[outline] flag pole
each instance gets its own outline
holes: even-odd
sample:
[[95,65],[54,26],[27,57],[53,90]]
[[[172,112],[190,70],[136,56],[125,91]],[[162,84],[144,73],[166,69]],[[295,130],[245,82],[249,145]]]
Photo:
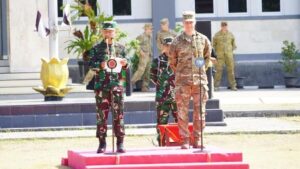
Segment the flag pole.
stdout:
[[51,58],[55,57],[59,57],[58,42],[58,5],[57,0],[48,0],[48,20],[50,32],[49,39],[49,57]]

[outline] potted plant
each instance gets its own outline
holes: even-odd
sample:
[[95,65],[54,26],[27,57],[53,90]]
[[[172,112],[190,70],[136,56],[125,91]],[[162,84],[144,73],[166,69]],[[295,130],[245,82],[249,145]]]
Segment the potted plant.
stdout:
[[280,62],[281,65],[282,63],[284,73],[285,83],[285,84],[287,88],[296,87],[297,81],[298,81],[297,66],[298,68],[297,58],[300,58],[298,50],[296,48],[295,44],[292,42],[287,41],[283,41],[284,46],[282,47],[281,56],[282,54],[282,59]]
[[[113,16],[107,16],[102,12],[100,11],[99,4],[97,4],[97,10],[98,16],[96,16],[94,11],[88,2],[84,4],[82,3],[78,0],[76,0],[77,4],[78,5],[72,5],[70,6],[71,10],[71,13],[77,13],[71,17],[72,22],[73,21],[78,19],[82,16],[87,16],[88,20],[88,23],[83,31],[74,29],[76,30],[72,33],[75,37],[74,39],[67,41],[68,45],[66,48],[67,52],[70,53],[76,54],[78,59],[79,71],[80,80],[81,82],[89,69],[88,64],[88,51],[94,46],[96,42],[100,41],[102,38],[100,30],[101,30],[102,24],[104,21],[108,21],[113,20]],[[122,37],[123,33],[121,36]]]

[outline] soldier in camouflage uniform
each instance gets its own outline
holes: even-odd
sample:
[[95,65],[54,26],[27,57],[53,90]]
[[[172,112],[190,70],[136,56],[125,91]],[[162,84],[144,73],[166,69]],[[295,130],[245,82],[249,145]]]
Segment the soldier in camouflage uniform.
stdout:
[[221,30],[214,35],[213,40],[213,46],[216,52],[218,57],[218,61],[216,65],[216,73],[214,78],[215,80],[214,84],[215,86],[215,90],[219,90],[220,83],[222,76],[223,70],[223,66],[226,65],[227,71],[228,82],[229,82],[231,90],[237,91],[234,70],[234,61],[233,52],[236,48],[235,39],[232,33],[228,31],[227,24],[227,22],[221,22]]
[[[173,38],[171,37],[167,37],[164,39],[162,51],[163,52],[159,57],[154,59],[151,66],[151,71],[150,78],[152,81],[156,86],[156,98],[157,120],[157,125],[166,124],[168,124],[169,114],[172,113],[175,122],[177,123],[177,107],[175,99],[175,95],[174,91],[175,87],[174,80],[175,82],[175,75],[172,69],[170,68],[168,59],[169,55],[170,44],[172,43]],[[158,134],[158,138],[157,139],[160,146],[162,146],[162,141],[159,134],[159,130],[157,130]]]
[[[175,98],[177,103],[178,111],[178,121],[179,133],[181,137],[182,141],[181,149],[188,149],[189,147],[190,134],[188,129],[189,117],[188,119],[189,102],[192,96],[193,100],[193,105],[194,109],[193,114],[193,134],[194,140],[193,147],[198,148],[202,147],[200,139],[203,129],[205,125],[205,110],[206,102],[208,98],[208,89],[207,85],[208,83],[206,73],[206,69],[210,62],[211,48],[211,44],[207,37],[200,33],[195,30],[195,13],[192,11],[187,11],[183,13],[183,20],[184,32],[175,38],[171,46],[170,52],[171,54],[170,60],[171,58],[170,67],[174,70],[175,74]],[[205,65],[200,68],[196,68],[195,62],[196,58],[205,60]],[[200,126],[200,107],[202,107],[203,116],[202,117],[202,122],[203,126]]]
[[142,90],[143,92],[147,92],[149,89],[150,76],[150,72],[152,53],[152,24],[145,24],[144,29],[144,33],[140,35],[136,38],[140,43],[140,48],[141,48],[140,52],[139,61],[138,67],[136,71],[133,75],[131,80],[132,84],[135,84],[137,81],[142,79],[143,77]]
[[[94,89],[96,101],[97,123],[97,128],[96,135],[99,139],[99,145],[97,153],[104,153],[106,149],[107,124],[107,120],[110,107],[112,108],[112,112],[114,125],[114,132],[117,139],[117,152],[122,153],[124,152],[123,142],[125,134],[124,128],[123,107],[124,106],[123,99],[124,98],[123,94],[125,85],[126,77],[127,61],[125,58],[125,50],[124,46],[118,43],[114,43],[113,39],[115,36],[115,32],[116,22],[113,21],[103,22],[103,28],[102,32],[103,34],[104,40],[97,44],[90,50],[88,54],[90,58],[89,64],[91,69],[96,72]],[[105,69],[107,62],[106,62],[111,56],[115,56],[117,58],[123,58],[120,62],[122,68],[120,73],[114,72],[110,72]]]
[[176,32],[175,32],[171,29],[169,27],[169,22],[168,18],[162,18],[160,22],[161,30],[157,32],[156,39],[157,47],[159,51],[160,55],[162,52],[164,38],[169,37],[173,37],[174,39],[177,35]]

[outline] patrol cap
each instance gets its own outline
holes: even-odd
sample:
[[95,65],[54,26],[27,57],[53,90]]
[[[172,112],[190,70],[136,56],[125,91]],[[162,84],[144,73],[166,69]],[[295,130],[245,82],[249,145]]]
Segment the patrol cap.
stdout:
[[168,18],[164,18],[160,20],[160,24],[164,25],[169,23],[169,19]]
[[117,26],[117,23],[114,21],[104,21],[102,25],[103,29],[106,30],[115,30]]
[[152,24],[150,23],[146,23],[143,28],[145,29],[150,28],[152,28]]
[[184,11],[183,14],[183,21],[195,21],[195,12],[193,11]]
[[222,21],[221,24],[221,26],[227,26],[229,24],[225,21]]
[[163,39],[163,43],[164,45],[168,45],[172,44],[173,38],[174,37],[167,37]]

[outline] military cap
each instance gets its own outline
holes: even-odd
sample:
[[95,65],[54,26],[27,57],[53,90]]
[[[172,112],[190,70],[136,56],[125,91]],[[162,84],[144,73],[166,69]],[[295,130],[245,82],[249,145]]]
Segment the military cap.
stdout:
[[172,43],[173,39],[173,37],[167,37],[163,39],[163,44],[166,45],[170,45]]
[[114,21],[104,21],[102,25],[103,29],[106,30],[115,30],[117,26],[117,23]]
[[183,20],[186,21],[195,21],[195,12],[193,11],[184,11],[183,14]]
[[152,24],[150,23],[146,23],[143,28],[145,29],[148,28],[152,28]]
[[168,18],[164,18],[160,20],[160,24],[164,24],[162,25],[169,23],[169,22]]
[[227,26],[228,25],[226,21],[222,21],[221,24],[221,26]]

